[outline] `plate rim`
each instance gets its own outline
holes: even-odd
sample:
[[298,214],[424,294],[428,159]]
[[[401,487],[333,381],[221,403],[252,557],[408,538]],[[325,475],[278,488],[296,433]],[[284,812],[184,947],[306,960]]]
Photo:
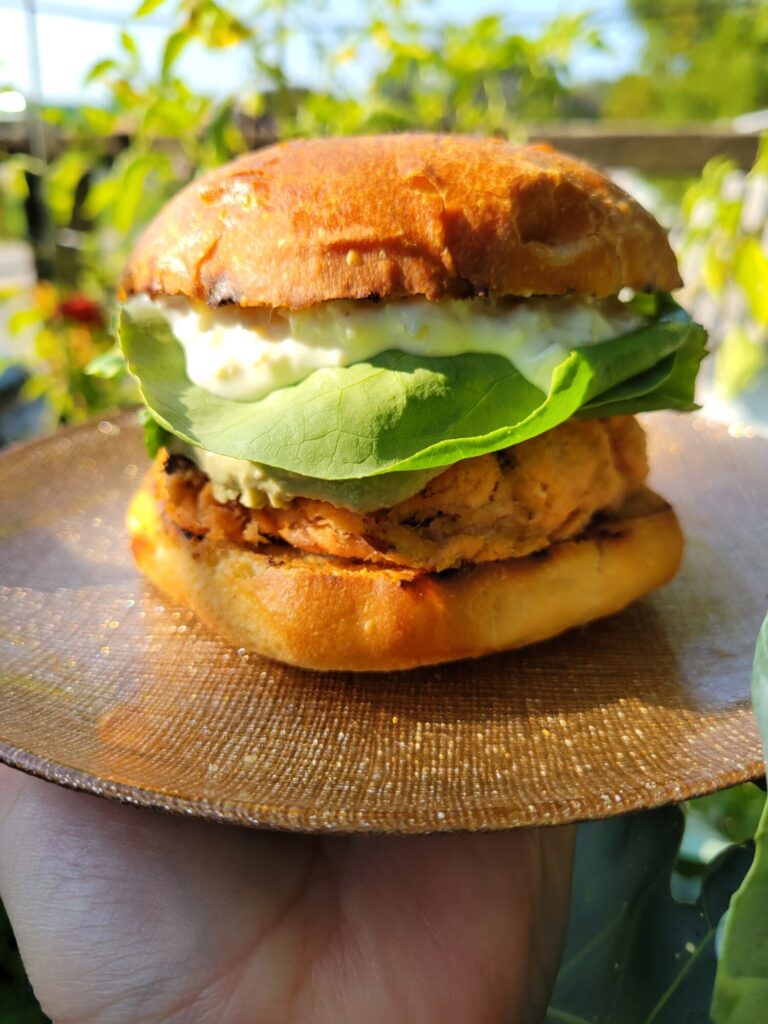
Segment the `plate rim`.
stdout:
[[[216,800],[173,795],[104,778],[35,754],[0,740],[0,763],[29,775],[73,791],[83,792],[115,802],[230,825],[314,835],[420,835],[444,833],[496,832],[519,828],[550,827],[602,820],[623,814],[647,811],[706,795],[762,778],[765,774],[765,763],[759,759],[709,778],[705,786],[673,782],[645,790],[661,797],[650,801],[643,800],[643,791],[638,788],[635,798],[605,801],[605,813],[580,814],[576,811],[557,813],[570,802],[549,802],[554,820],[542,819],[513,821],[476,827],[452,824],[461,809],[444,808],[445,821],[441,821],[433,812],[430,825],[418,819],[398,826],[358,819],[342,824],[323,821],[322,816],[306,813],[287,815],[284,809],[263,805],[264,811],[260,815],[248,810],[248,802]],[[366,814],[362,818],[376,818],[378,814]]]

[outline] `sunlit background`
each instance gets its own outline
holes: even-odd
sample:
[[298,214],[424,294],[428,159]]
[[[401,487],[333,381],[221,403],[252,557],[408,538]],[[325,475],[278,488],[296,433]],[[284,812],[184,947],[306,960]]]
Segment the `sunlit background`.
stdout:
[[[67,0],[40,0],[34,5],[41,65],[41,88],[49,102],[77,104],[86,99],[104,99],[106,93],[97,86],[83,88],[83,78],[92,65],[119,47],[121,31],[136,8],[134,1],[114,0],[108,4],[94,0],[72,3]],[[338,0],[334,3],[225,4],[245,21],[254,16],[279,23],[281,18],[291,30],[285,41],[285,71],[292,81],[312,88],[323,81],[323,59],[317,48],[318,36],[342,38],[353,32],[367,30],[373,5],[357,0]],[[592,9],[591,25],[599,30],[604,46],[577,53],[569,71],[575,81],[617,78],[635,68],[642,57],[643,29],[621,0],[606,0]],[[469,4],[460,0],[434,0],[428,3],[400,5],[408,16],[433,29],[445,23],[464,24],[504,11],[511,31],[528,35],[538,35],[558,15],[580,13],[586,8],[573,0],[524,1],[516,4],[479,0]],[[197,51],[179,62],[179,73],[196,89],[219,96],[241,88],[253,73],[251,54],[243,47],[222,65],[216,54]],[[169,30],[175,27],[172,5],[165,4],[131,27],[132,34],[148,66],[159,62]],[[27,94],[33,85],[27,48],[18,45],[3,53],[3,77]],[[21,39],[26,31],[28,5],[20,0],[2,0],[0,7],[0,39]],[[356,61],[351,69],[358,80],[369,76],[371,67]],[[386,19],[395,5],[381,4],[377,13]]]
[[0,413],[0,439],[6,440],[88,416],[132,397],[116,360],[100,362],[96,375],[84,372],[95,356],[110,350],[109,324],[114,280],[136,232],[186,179],[247,149],[290,136],[429,128],[541,139],[607,167],[672,229],[688,285],[683,301],[710,328],[716,353],[702,376],[702,400],[737,431],[764,427],[767,386],[765,222],[768,202],[764,160],[757,160],[760,133],[768,124],[768,7],[758,0],[626,0],[601,0],[585,11],[577,0],[400,3],[396,0],[263,0],[259,3],[200,0],[101,3],[96,0],[0,0],[0,330],[4,393],[19,396]]

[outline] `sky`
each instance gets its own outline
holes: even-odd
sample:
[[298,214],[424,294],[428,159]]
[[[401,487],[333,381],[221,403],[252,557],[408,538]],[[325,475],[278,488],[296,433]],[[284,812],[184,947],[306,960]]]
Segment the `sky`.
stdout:
[[[85,92],[81,81],[92,63],[117,51],[119,33],[139,0],[36,0],[39,11],[37,18],[44,102],[75,102],[85,99],[98,102],[99,92],[93,86]],[[580,56],[574,63],[571,74],[576,81],[618,76],[634,65],[643,40],[626,15],[623,0],[469,0],[431,0],[424,18],[436,22],[462,22],[486,13],[504,13],[512,31],[535,32],[559,13],[574,13],[589,7],[609,49],[605,54]],[[31,85],[24,0],[0,0],[0,87],[9,85],[28,93]],[[196,90],[215,94],[235,91],[247,77],[248,59],[246,53],[208,54],[199,49],[185,53],[179,69]],[[290,44],[287,53],[289,77],[298,84],[312,85],[317,73],[308,45],[299,39]],[[130,28],[149,67],[159,61],[161,44],[167,30],[163,24],[140,22]],[[366,0],[331,0],[325,19],[345,23],[360,22]],[[161,9],[155,17],[158,22],[168,22]]]

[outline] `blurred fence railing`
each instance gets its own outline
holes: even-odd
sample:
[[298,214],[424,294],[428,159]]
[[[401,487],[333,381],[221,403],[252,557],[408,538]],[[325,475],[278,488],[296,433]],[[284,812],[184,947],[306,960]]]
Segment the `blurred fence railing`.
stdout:
[[750,169],[755,159],[759,142],[759,133],[743,133],[724,126],[695,124],[679,125],[672,128],[644,122],[614,124],[610,122],[567,122],[528,126],[528,135],[531,141],[546,142],[561,150],[600,166],[630,168],[645,174],[697,174],[713,156],[728,156],[742,169]]
[[[671,127],[645,122],[572,122],[549,122],[524,126],[524,130],[530,140],[548,143],[561,150],[600,166],[631,168],[645,174],[698,174],[709,159],[715,156],[728,156],[745,171],[754,163],[760,134],[739,132],[727,126],[693,123]],[[30,143],[25,124],[0,124],[0,149],[10,152],[30,152]],[[243,125],[245,137],[256,147],[275,141],[273,132],[262,123],[255,122],[250,125]],[[51,126],[46,126],[46,142],[49,154],[55,157],[67,147],[66,134]],[[126,144],[126,135],[115,135],[106,148],[116,155]],[[173,149],[180,145],[174,141],[159,144]]]

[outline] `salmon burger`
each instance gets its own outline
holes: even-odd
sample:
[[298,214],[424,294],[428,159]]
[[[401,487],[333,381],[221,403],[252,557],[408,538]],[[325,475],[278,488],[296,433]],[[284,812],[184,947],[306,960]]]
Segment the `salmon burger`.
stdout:
[[129,512],[134,558],[156,585],[236,646],[307,668],[369,671],[404,668],[490,653],[537,641],[614,612],[670,579],[679,566],[684,541],[674,511],[648,487],[645,435],[634,414],[657,409],[690,410],[706,335],[668,295],[682,283],[665,232],[648,212],[597,170],[545,147],[455,136],[402,135],[291,142],[252,153],[191,183],[166,206],[139,241],[121,281],[120,340],[146,403],[145,433],[154,462]]

